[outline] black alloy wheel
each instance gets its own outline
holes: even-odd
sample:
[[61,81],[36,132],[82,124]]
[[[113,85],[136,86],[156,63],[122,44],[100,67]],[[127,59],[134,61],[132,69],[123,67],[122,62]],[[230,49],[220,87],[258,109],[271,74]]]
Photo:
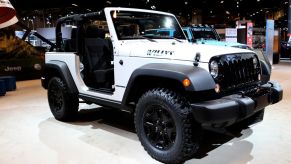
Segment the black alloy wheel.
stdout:
[[181,163],[191,158],[197,151],[202,133],[201,127],[194,121],[189,103],[184,97],[168,89],[162,88],[157,88],[148,91],[142,95],[137,104],[134,118],[136,131],[140,141],[146,151],[155,159],[161,162],[168,163]]
[[53,111],[53,113],[60,113],[63,107],[64,103],[64,97],[63,93],[61,89],[58,85],[51,85],[50,89],[48,91],[48,98],[50,106]]
[[48,88],[48,100],[51,111],[54,116],[57,120],[64,121],[73,121],[76,117],[78,112],[79,102],[77,95],[78,94],[69,93],[67,86],[63,80],[62,80],[58,77],[54,77],[49,81]]
[[145,110],[143,124],[144,130],[148,140],[150,141],[152,145],[158,149],[163,150],[167,150],[171,147],[172,147],[176,138],[176,126],[174,121],[169,112],[163,106],[159,105],[154,105],[147,107]]

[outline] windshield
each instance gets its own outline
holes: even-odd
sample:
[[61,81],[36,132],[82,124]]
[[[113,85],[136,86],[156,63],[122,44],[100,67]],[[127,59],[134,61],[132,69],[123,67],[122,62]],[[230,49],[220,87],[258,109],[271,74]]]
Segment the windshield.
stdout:
[[219,40],[217,36],[214,31],[210,28],[202,28],[198,27],[200,28],[192,28],[192,31],[191,29],[194,39],[203,39],[210,40],[208,39],[213,40]]
[[119,40],[138,39],[148,39],[146,38],[155,39],[183,39],[185,40],[186,38],[184,34],[175,17],[174,16],[152,13],[141,12],[131,11],[112,11],[111,14],[112,18],[116,31]]

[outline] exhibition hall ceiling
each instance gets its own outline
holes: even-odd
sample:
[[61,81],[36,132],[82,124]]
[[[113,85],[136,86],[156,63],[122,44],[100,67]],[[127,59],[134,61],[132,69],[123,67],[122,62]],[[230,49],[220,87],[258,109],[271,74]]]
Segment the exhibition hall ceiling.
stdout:
[[[233,20],[238,19],[265,20],[266,14],[271,13],[279,9],[283,9],[287,11],[288,0],[181,0],[169,0],[165,1],[159,0],[86,0],[88,1],[80,0],[48,0],[44,1],[36,0],[10,0],[10,1],[18,12],[18,14],[27,14],[27,12],[39,10],[51,10],[58,13],[62,15],[77,13],[82,13],[90,11],[97,11],[103,8],[108,6],[121,7],[130,7],[150,9],[158,10],[162,11],[171,12],[178,15],[190,18],[194,15],[201,15],[207,19],[211,19],[222,20],[229,19]],[[283,14],[284,20],[287,16],[287,13],[283,12],[286,14]]]

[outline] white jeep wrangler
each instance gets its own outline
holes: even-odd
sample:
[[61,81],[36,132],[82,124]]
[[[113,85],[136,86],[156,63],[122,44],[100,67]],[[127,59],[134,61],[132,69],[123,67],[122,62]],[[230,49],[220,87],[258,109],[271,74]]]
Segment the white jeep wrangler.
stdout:
[[[168,13],[148,10],[121,8],[105,8],[102,12],[74,15],[62,18],[58,21],[56,29],[56,52],[47,52],[45,58],[45,66],[42,78],[42,86],[48,90],[48,101],[52,113],[57,120],[68,121],[75,119],[78,113],[79,98],[86,102],[128,111],[134,113],[134,117],[136,132],[146,151],[156,160],[167,163],[179,163],[189,159],[197,152],[203,128],[223,128],[247,119],[263,118],[264,108],[281,100],[283,93],[279,83],[269,82],[270,70],[264,57],[259,58],[254,52],[242,49],[216,46],[192,44],[188,42],[182,29],[174,15]],[[146,31],[160,28],[176,29],[174,36],[168,36],[161,33],[155,35]],[[74,25],[70,39],[64,40],[62,36],[62,28],[64,24]]]

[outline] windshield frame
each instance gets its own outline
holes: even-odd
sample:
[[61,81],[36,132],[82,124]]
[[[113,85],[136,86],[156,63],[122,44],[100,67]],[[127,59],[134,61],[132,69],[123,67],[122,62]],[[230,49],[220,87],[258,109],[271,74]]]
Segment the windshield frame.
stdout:
[[[126,14],[137,14],[137,16],[146,15],[152,15],[157,17],[161,17],[170,18],[172,22],[173,28],[178,31],[179,35],[180,36],[176,39],[183,40],[187,40],[187,39],[184,33],[180,24],[177,19],[173,14],[162,12],[155,11],[149,10],[136,9],[120,8],[107,8],[107,11],[105,8],[106,16],[108,19],[108,16],[111,21],[111,26],[113,27],[115,36],[112,36],[112,38],[116,38],[116,39],[121,41],[128,40],[138,40],[143,39],[143,40],[148,38],[151,39],[173,39],[177,38],[175,36],[169,37],[170,36],[164,37],[160,36],[158,37],[147,35],[143,35],[146,33],[141,33],[145,31],[145,30],[140,32],[140,35],[139,35],[132,37],[122,38],[119,33],[118,29],[120,26],[120,24],[118,28],[116,21],[118,17],[117,18],[113,18],[117,15],[114,16],[115,12],[117,13]],[[135,21],[133,18],[132,20],[128,19],[129,20],[128,24]],[[147,20],[154,20],[154,18],[147,17],[150,18]],[[124,19],[125,23],[127,23],[126,21],[126,19]],[[162,22],[161,24],[162,21],[156,24],[160,23],[161,26]],[[161,27],[162,30],[166,29]],[[152,21],[155,23],[157,22]],[[123,20],[121,19],[120,19],[118,20]],[[145,23],[147,21],[146,19]]]

